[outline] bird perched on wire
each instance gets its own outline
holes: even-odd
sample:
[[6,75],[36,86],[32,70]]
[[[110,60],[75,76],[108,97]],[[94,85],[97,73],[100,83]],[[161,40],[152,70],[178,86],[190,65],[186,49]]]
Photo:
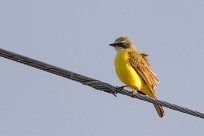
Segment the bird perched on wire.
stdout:
[[[133,94],[137,92],[144,95],[148,95],[150,97],[157,99],[157,96],[154,90],[157,85],[159,81],[156,76],[151,69],[150,65],[147,58],[148,54],[138,52],[136,48],[133,43],[132,43],[128,37],[120,37],[116,39],[114,43],[110,44],[112,46],[116,49],[117,53],[115,59],[114,66],[115,64],[115,70],[118,76],[118,78],[127,86],[122,86],[120,89],[125,87],[129,87],[133,90]],[[158,114],[161,118],[165,116],[164,110],[163,110],[162,106],[154,104],[154,106]]]

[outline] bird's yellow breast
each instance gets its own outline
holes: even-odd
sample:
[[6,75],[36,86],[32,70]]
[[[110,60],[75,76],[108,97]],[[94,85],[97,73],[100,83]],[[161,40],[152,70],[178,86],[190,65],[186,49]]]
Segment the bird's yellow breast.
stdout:
[[129,61],[129,56],[127,48],[126,50],[122,50],[117,52],[117,56],[116,54],[114,65],[115,63],[115,70],[120,80],[125,84],[135,90],[142,90],[144,88],[145,84],[143,80],[140,76],[131,65]]

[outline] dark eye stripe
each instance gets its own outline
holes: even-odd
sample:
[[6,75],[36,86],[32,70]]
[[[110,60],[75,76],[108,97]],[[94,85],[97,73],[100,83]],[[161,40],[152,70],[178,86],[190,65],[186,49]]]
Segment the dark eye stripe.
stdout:
[[130,46],[128,44],[122,43],[117,43],[118,46],[124,48],[128,48]]

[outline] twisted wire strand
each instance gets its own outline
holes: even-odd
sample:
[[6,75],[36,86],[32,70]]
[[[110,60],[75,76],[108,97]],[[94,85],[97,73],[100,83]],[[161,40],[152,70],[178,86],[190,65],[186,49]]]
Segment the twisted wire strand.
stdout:
[[56,75],[61,76],[65,78],[70,79],[83,84],[91,87],[97,90],[106,92],[111,94],[118,93],[131,97],[136,98],[141,100],[146,101],[150,103],[161,105],[165,107],[170,109],[188,114],[194,116],[204,119],[204,113],[203,113],[193,110],[183,107],[179,106],[175,104],[172,104],[168,102],[160,100],[156,100],[147,96],[143,95],[137,93],[133,95],[132,92],[125,89],[117,89],[117,87],[113,86],[112,85],[83,75],[66,70],[49,64],[30,58],[16,53],[5,50],[0,48],[0,56],[29,66],[48,72]]

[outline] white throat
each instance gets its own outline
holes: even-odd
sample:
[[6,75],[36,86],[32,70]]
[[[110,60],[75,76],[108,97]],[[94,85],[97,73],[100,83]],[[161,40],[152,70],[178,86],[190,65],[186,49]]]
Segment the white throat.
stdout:
[[116,51],[117,52],[121,52],[119,51],[126,50],[124,48],[116,46],[117,47],[114,47]]

